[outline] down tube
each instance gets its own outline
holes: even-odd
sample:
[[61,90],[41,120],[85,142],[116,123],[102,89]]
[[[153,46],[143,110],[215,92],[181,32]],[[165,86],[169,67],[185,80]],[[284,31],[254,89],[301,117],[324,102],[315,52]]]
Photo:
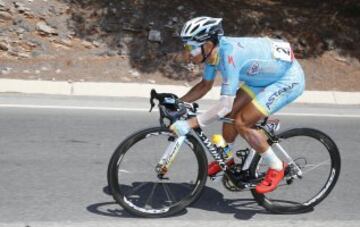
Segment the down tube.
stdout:
[[203,132],[201,128],[195,128],[194,131],[196,135],[198,140],[200,140],[202,145],[208,150],[214,159],[215,160],[216,160],[223,171],[226,171],[227,167],[226,163],[225,165],[225,160],[222,155],[217,149],[211,142]]

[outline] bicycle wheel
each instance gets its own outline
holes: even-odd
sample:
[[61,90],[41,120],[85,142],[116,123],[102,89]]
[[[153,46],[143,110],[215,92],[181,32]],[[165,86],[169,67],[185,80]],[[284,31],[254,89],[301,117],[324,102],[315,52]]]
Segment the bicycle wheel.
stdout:
[[140,131],[132,135],[123,141],[114,153],[110,161],[108,169],[108,178],[110,189],[115,200],[127,211],[131,214],[143,217],[164,217],[172,215],[181,211],[196,200],[200,195],[205,185],[207,178],[207,159],[202,146],[193,136],[189,134],[179,150],[166,175],[167,179],[159,179],[155,169],[170,142],[174,135],[166,128],[155,127]]
[[[320,131],[308,128],[296,128],[284,132],[279,135],[279,143],[282,147],[301,169],[302,174],[302,178],[295,178],[297,169],[290,165],[285,172],[285,177],[276,190],[270,193],[262,194],[258,194],[253,188],[252,193],[256,201],[268,210],[275,213],[297,213],[306,212],[313,209],[314,206],[318,204],[327,197],[335,185],[339,176],[341,163],[339,151],[333,140],[327,135]],[[264,176],[268,167],[264,165],[258,154],[251,167],[251,173],[254,178],[260,178]],[[276,153],[282,160],[286,160],[277,149],[273,146]]]

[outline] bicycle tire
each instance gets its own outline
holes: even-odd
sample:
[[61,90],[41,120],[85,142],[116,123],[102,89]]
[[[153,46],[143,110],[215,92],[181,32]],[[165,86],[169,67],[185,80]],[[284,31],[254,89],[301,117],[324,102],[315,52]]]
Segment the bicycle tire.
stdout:
[[118,173],[119,167],[118,163],[119,159],[125,155],[133,145],[145,138],[152,133],[170,133],[169,129],[162,127],[153,127],[136,132],[125,139],[118,147],[113,154],[110,160],[107,173],[108,182],[111,193],[116,202],[121,206],[129,213],[136,216],[148,218],[160,218],[174,215],[184,210],[188,206],[196,201],[200,196],[206,183],[207,177],[207,158],[203,147],[197,139],[193,135],[189,134],[187,136],[187,141],[193,145],[191,149],[196,157],[196,161],[198,164],[198,170],[195,187],[193,191],[174,206],[165,211],[160,211],[158,212],[142,210],[129,204],[123,192],[121,191],[118,180]]
[[[318,141],[324,146],[329,154],[331,161],[331,170],[326,182],[321,189],[316,195],[309,199],[305,202],[301,203],[294,203],[293,206],[282,206],[277,204],[267,197],[267,194],[261,194],[257,193],[255,189],[251,190],[253,196],[257,203],[262,206],[267,210],[273,213],[284,214],[298,213],[302,213],[310,211],[317,205],[327,197],[334,187],[338,179],[340,173],[341,165],[341,160],[339,151],[335,143],[329,136],[322,132],[318,130],[309,128],[295,128],[283,132],[278,135],[281,145],[281,141],[285,140],[299,136],[304,137],[309,137]],[[250,173],[252,177],[256,178],[256,173],[261,157],[257,154],[252,163],[250,169]],[[288,154],[291,156],[291,153]]]

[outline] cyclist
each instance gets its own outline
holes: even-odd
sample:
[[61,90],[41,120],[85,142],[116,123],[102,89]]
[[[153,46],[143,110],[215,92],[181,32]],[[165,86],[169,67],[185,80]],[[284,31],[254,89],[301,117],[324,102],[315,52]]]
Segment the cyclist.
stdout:
[[231,146],[239,133],[262,157],[269,168],[263,181],[256,186],[256,190],[259,194],[273,191],[284,177],[285,165],[277,156],[269,145],[265,136],[262,132],[255,129],[254,125],[260,120],[276,112],[301,95],[304,89],[304,74],[302,68],[295,58],[289,43],[278,39],[247,37],[230,37],[224,36],[221,18],[203,17],[197,17],[186,22],[181,31],[181,37],[185,47],[184,56],[195,64],[205,64],[202,80],[188,91],[181,99],[186,102],[193,102],[204,96],[213,86],[216,73],[220,72],[222,76],[221,96],[218,102],[206,112],[186,121],[181,119],[169,127],[178,135],[186,135],[191,129],[199,126],[204,127],[221,117],[229,117],[235,119],[235,124],[223,123],[223,138]]

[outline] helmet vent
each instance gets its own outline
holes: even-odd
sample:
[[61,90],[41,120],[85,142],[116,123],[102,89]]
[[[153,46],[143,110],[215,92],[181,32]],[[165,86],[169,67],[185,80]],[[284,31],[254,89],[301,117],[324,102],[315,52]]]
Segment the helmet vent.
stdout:
[[204,29],[198,33],[197,36],[199,36],[199,37],[205,34],[206,33],[206,29]]
[[190,25],[185,29],[184,33],[188,33],[189,30],[191,26]]
[[194,27],[191,32],[192,33],[198,29],[200,25],[198,25]]
[[204,26],[209,25],[216,22],[215,20],[212,20],[208,21],[205,23],[204,22]]

